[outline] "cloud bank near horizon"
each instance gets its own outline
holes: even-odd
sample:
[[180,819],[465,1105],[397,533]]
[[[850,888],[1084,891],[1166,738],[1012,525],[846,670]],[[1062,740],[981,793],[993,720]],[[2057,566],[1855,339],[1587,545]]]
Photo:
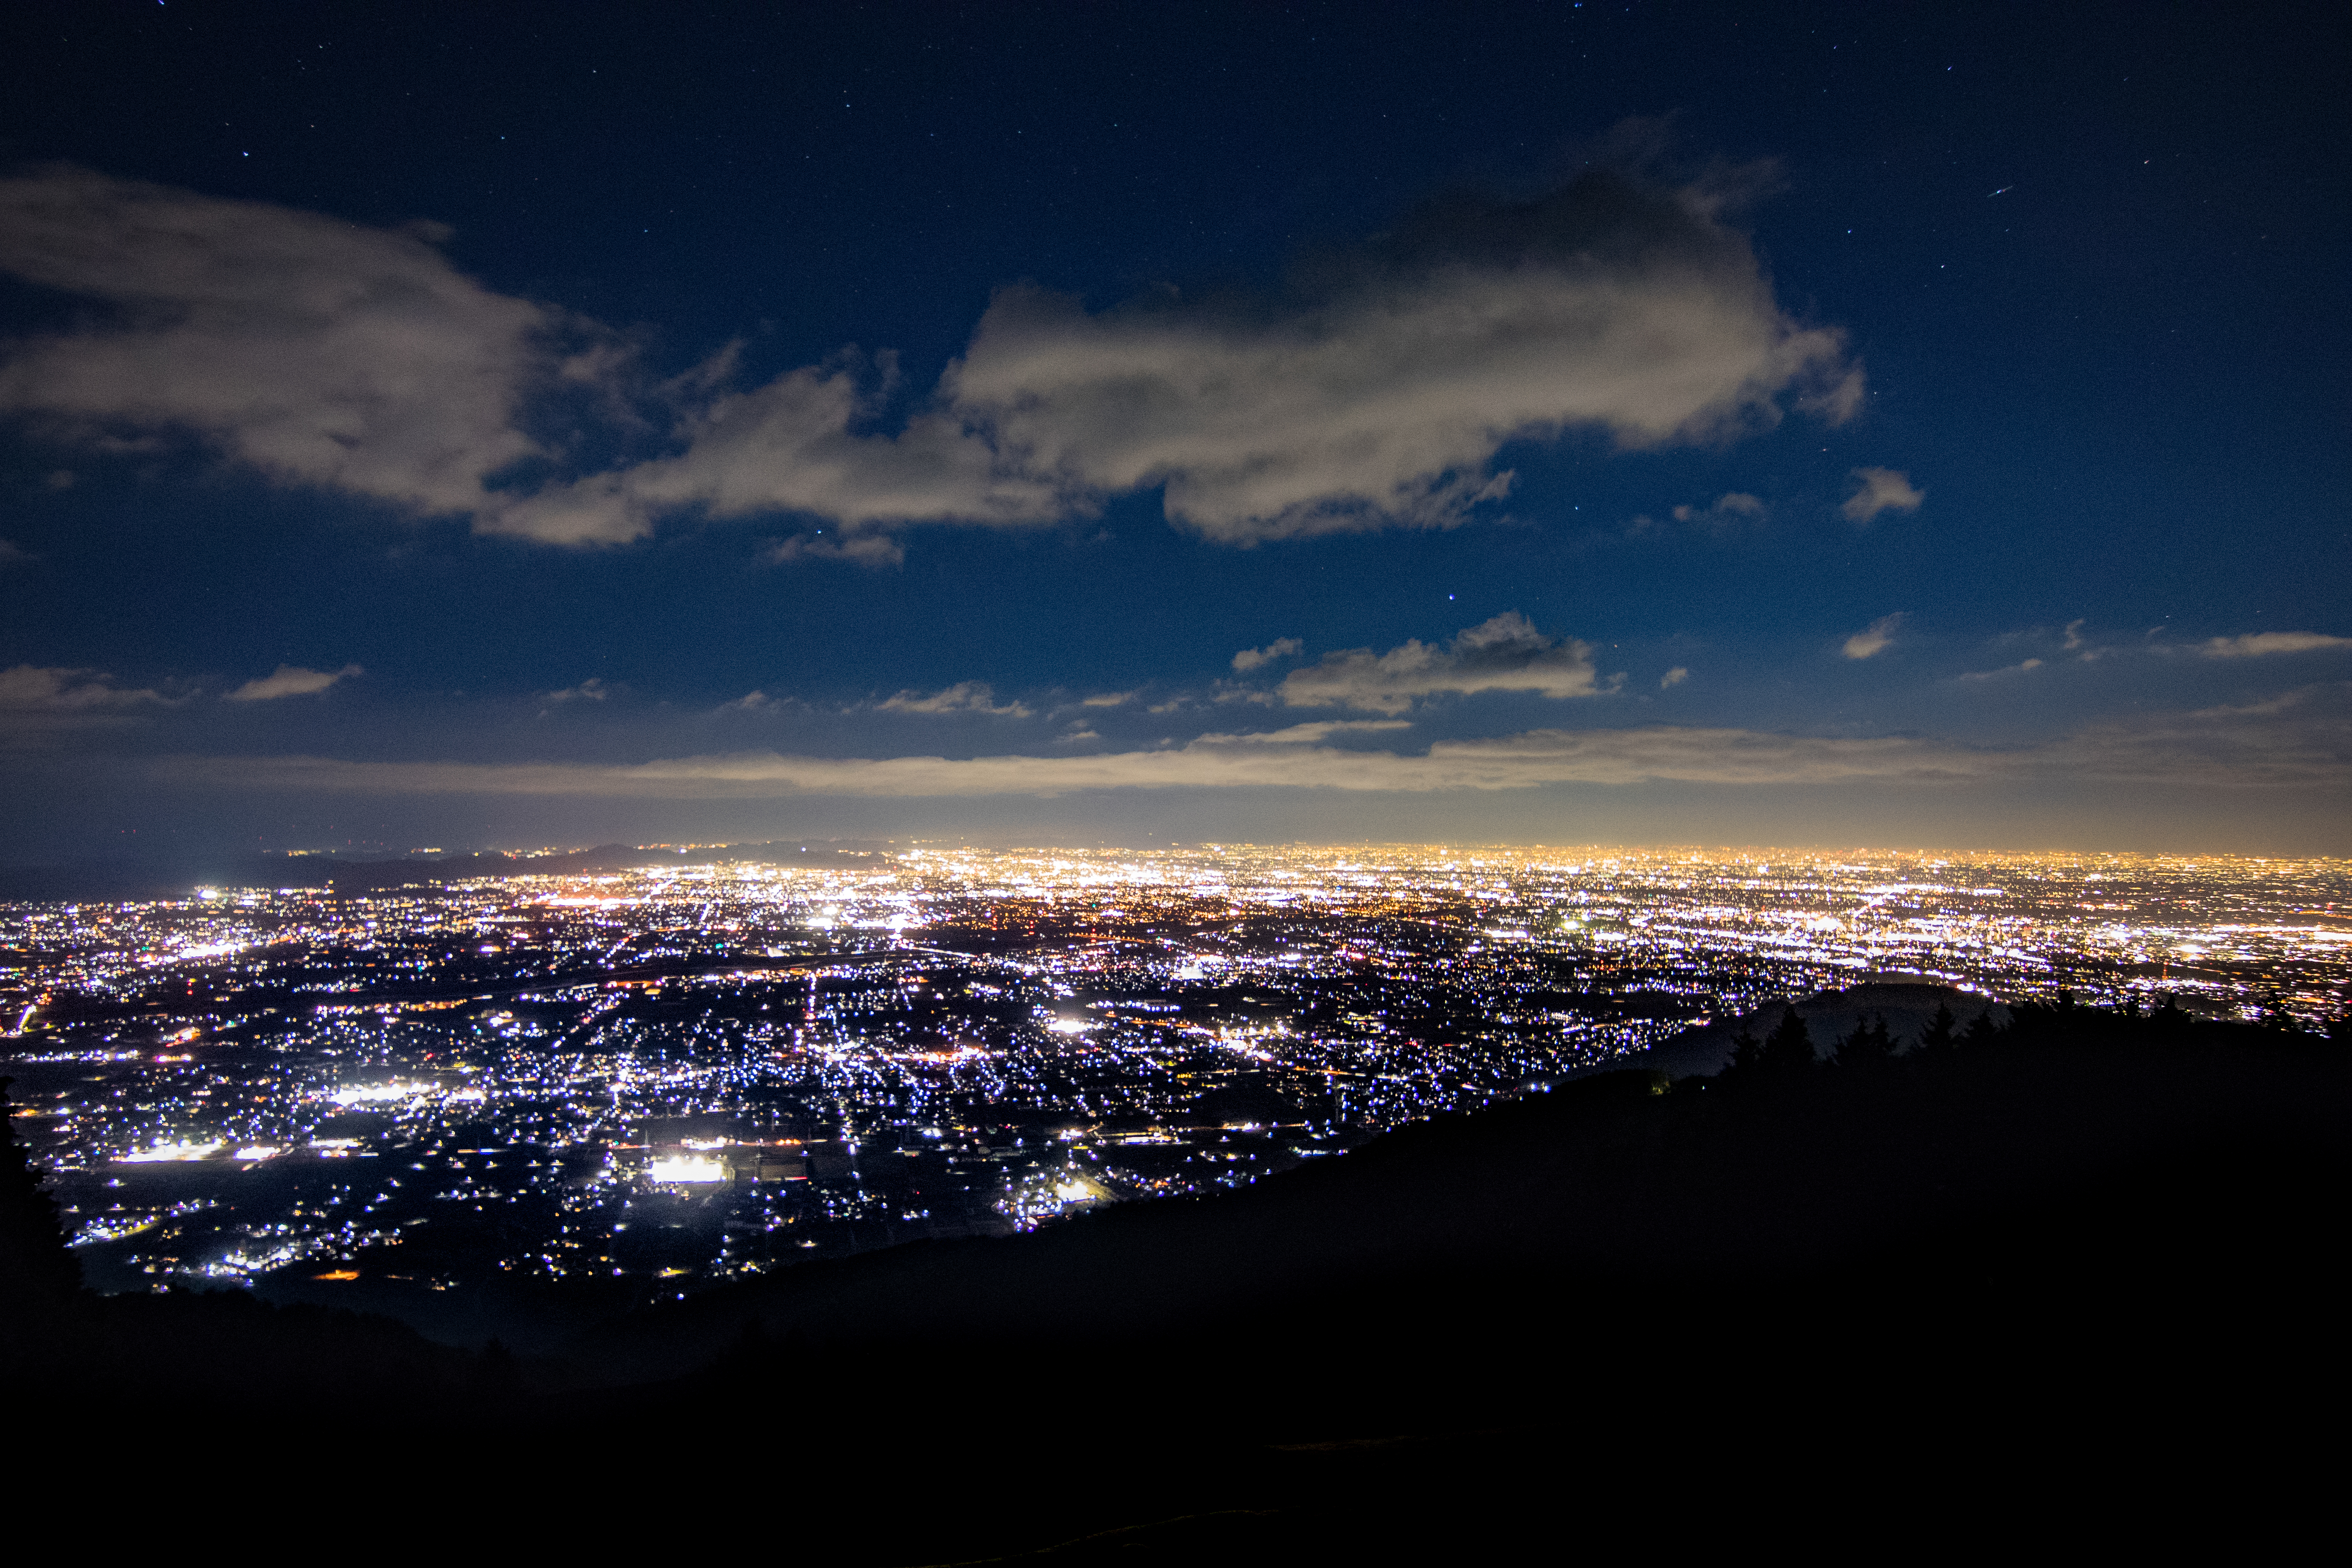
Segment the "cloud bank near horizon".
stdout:
[[1306,724],[1256,734],[1205,734],[1184,745],[1087,755],[811,757],[757,751],[623,765],[350,761],[310,756],[161,758],[149,765],[155,778],[177,786],[339,795],[584,796],[670,800],[835,796],[870,798],[1050,797],[1096,791],[1251,787],[1412,794],[1522,790],[1554,784],[1634,785],[1665,782],[1744,787],[1868,783],[1890,786],[2059,780],[2171,785],[2344,789],[2352,783],[2352,722],[2339,689],[2315,689],[2285,700],[2245,707],[2164,714],[2088,728],[2053,742],[2003,749],[1908,736],[1829,737],[1669,725],[1586,731],[1543,729],[1495,737],[1436,742],[1419,753],[1326,745],[1331,734],[1402,728],[1395,720]]

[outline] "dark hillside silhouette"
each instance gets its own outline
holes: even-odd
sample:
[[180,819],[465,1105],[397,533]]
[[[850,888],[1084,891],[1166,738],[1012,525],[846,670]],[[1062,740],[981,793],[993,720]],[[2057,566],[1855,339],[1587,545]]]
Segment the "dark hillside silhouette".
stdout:
[[228,1409],[256,1406],[281,1413],[319,1396],[412,1399],[463,1390],[473,1360],[463,1353],[427,1342],[404,1324],[317,1308],[274,1309],[234,1290],[105,1298],[82,1290],[79,1262],[68,1247],[55,1202],[44,1191],[8,1121],[7,1079],[0,1078],[0,1378],[14,1389],[45,1389],[63,1403],[98,1408],[156,1399],[213,1401]]
[[[771,1336],[1105,1336],[1160,1332],[1345,1289],[1396,1301],[1428,1285],[1442,1312],[1466,1271],[1560,1271],[1620,1281],[1789,1276],[1835,1268],[1999,1212],[2027,1235],[2045,1213],[2137,1171],[2150,1183],[2224,1146],[2264,1169],[2339,1149],[2345,1112],[2343,1055],[2314,1037],[2068,1008],[2022,1007],[1990,1047],[1898,1058],[1865,1029],[1866,1072],[1817,1070],[1799,1019],[1765,1046],[1764,1093],[1743,1093],[1734,1079],[1668,1082],[1653,1070],[1602,1074],[1471,1116],[1444,1117],[1396,1131],[1353,1153],[1228,1196],[1111,1208],[1019,1241],[919,1244],[712,1293],[611,1331],[593,1356],[609,1376],[674,1375],[717,1353],[747,1320]],[[2265,1199],[2291,1209],[2302,1199],[2292,1190]],[[1390,1306],[1357,1306],[1353,1316],[1381,1318]]]
[[2241,1456],[2284,1441],[2286,1393],[2332,1376],[2333,1237],[2347,1155],[2347,1051],[2317,1036],[2060,1004],[1983,1016],[1953,1045],[1893,1053],[1864,1026],[1865,1070],[1817,1066],[1805,1020],[1790,1008],[1748,1068],[1676,1082],[1656,1068],[1606,1072],[1470,1115],[1442,1117],[1230,1195],[1111,1207],[1013,1240],[923,1243],[798,1268],[608,1322],[552,1363],[433,1347],[391,1323],[214,1295],[79,1301],[76,1322],[16,1371],[52,1408],[91,1398],[247,1411],[250,1430],[291,1432],[327,1411],[366,1409],[372,1428],[442,1444],[468,1430],[498,1454],[572,1453],[557,1434],[658,1444],[705,1486],[793,1488],[793,1537],[848,1563],[973,1560],[1104,1534],[1044,1561],[1175,1561],[1202,1551],[1320,1561],[1502,1561],[1574,1509],[1562,1478],[1643,1465],[1716,1484],[1726,1454],[1751,1453],[1735,1481],[1859,1443],[1913,1477],[2058,1463],[2086,1448],[2168,1467],[2224,1429]]
[[41,1177],[14,1131],[16,1108],[6,1094],[14,1079],[0,1076],[0,1304],[9,1314],[39,1314],[68,1302],[80,1284],[79,1266],[67,1247],[56,1202],[41,1190]]

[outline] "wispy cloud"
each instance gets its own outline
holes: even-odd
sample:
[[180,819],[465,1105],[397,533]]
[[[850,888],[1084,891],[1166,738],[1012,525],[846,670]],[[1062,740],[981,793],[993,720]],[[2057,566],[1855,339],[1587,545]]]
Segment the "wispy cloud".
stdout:
[[1275,640],[1263,647],[1240,650],[1232,657],[1231,668],[1237,672],[1246,672],[1274,662],[1298,656],[1303,650],[1303,641],[1297,637],[1285,637]]
[[898,541],[889,534],[856,528],[829,531],[820,531],[792,536],[770,547],[765,557],[773,563],[787,563],[799,561],[839,561],[871,568],[903,565],[906,552]]
[[1987,671],[1966,672],[1956,678],[1960,681],[1978,682],[2024,675],[2042,667],[2043,661],[2037,658],[2029,658],[2015,665]]
[[1906,612],[1897,612],[1880,618],[1863,630],[1853,635],[1844,641],[1842,651],[1844,658],[1855,660],[1869,659],[1893,645],[1895,633],[1906,618]]
[[1852,476],[1858,488],[1842,505],[1841,510],[1847,519],[1857,523],[1865,523],[1886,510],[1916,511],[1927,498],[1924,489],[1915,489],[1905,472],[1886,468],[1867,467],[1853,469]]
[[[1722,496],[1706,510],[1729,517],[1759,518],[1767,513],[1768,508],[1759,497],[1743,492],[1730,492]],[[1678,521],[1690,521],[1696,514],[1689,506],[1677,506],[1674,511]]]
[[250,680],[225,696],[226,700],[243,702],[263,701],[320,693],[341,681],[365,673],[361,666],[352,663],[337,671],[328,672],[280,664],[271,675]]
[[1033,710],[1016,700],[997,704],[992,687],[984,682],[964,681],[927,695],[913,691],[902,691],[877,705],[882,710],[926,715],[972,714],[1018,718],[1031,717]]
[[2213,637],[2200,645],[2198,651],[2205,657],[2214,658],[2231,658],[2261,657],[2352,647],[2352,638],[2301,631],[2252,633],[2231,637]]
[[[1717,535],[1726,534],[1744,525],[1757,523],[1769,516],[1769,508],[1759,497],[1745,492],[1728,492],[1711,503],[1700,505],[1678,504],[1670,509],[1672,523],[1705,530]],[[1645,514],[1634,517],[1628,531],[1635,537],[1665,532],[1668,526]]]
[[1334,721],[1304,722],[1275,731],[1235,733],[1211,733],[1199,736],[1194,743],[1203,745],[1237,744],[1264,744],[1285,745],[1318,744],[1335,733],[1382,732],[1412,729],[1411,721],[1403,720],[1382,720],[1375,721]]
[[1685,667],[1675,667],[1671,668],[1661,678],[1660,684],[1661,689],[1670,689],[1689,679],[1690,672]]
[[1574,638],[1549,639],[1520,614],[1507,612],[1459,634],[1448,645],[1428,645],[1414,638],[1381,655],[1366,648],[1332,653],[1315,665],[1292,671],[1278,689],[1283,701],[1294,707],[1338,706],[1398,714],[1425,697],[1493,690],[1528,691],[1560,699],[1591,696],[1597,689],[1591,647]]

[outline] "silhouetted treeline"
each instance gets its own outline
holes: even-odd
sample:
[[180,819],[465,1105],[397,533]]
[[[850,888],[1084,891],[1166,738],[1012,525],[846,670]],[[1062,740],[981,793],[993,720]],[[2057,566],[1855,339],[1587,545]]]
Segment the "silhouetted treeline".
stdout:
[[[2144,1011],[2136,997],[2120,1009],[2086,1008],[2063,989],[2053,1002],[2008,1004],[2009,1022],[1996,1024],[1990,1005],[1979,1006],[1965,1026],[1945,1003],[1914,1040],[1894,1037],[1882,1016],[1871,1016],[1834,1040],[1816,1041],[1794,1004],[1785,1005],[1776,1026],[1761,1040],[1745,1025],[1735,1037],[1729,1063],[1719,1078],[1721,1087],[1740,1089],[1806,1083],[1817,1073],[1830,1070],[1869,1071],[1900,1060],[1916,1071],[1956,1050],[2000,1046],[2069,1049],[2122,1047],[2170,1051],[2186,1047],[2266,1047],[2282,1040],[2352,1046],[2352,1010],[2339,1014],[2318,1034],[2301,1030],[2283,1005],[2267,1009],[2268,1022],[2249,1024],[2196,1017],[2165,996],[2153,1010]],[[1818,1054],[1822,1044],[1832,1047],[1827,1060]]]

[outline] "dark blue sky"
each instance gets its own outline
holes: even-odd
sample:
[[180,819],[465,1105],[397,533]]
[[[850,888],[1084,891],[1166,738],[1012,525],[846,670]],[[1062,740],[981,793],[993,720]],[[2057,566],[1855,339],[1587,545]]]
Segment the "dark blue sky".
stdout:
[[1643,838],[2352,852],[2352,529],[2347,520],[2346,142],[2322,11],[1652,5],[712,8],[226,5],[176,2],[14,7],[0,51],[0,751],[12,808],[0,859],[258,847],[971,832],[980,837]]

